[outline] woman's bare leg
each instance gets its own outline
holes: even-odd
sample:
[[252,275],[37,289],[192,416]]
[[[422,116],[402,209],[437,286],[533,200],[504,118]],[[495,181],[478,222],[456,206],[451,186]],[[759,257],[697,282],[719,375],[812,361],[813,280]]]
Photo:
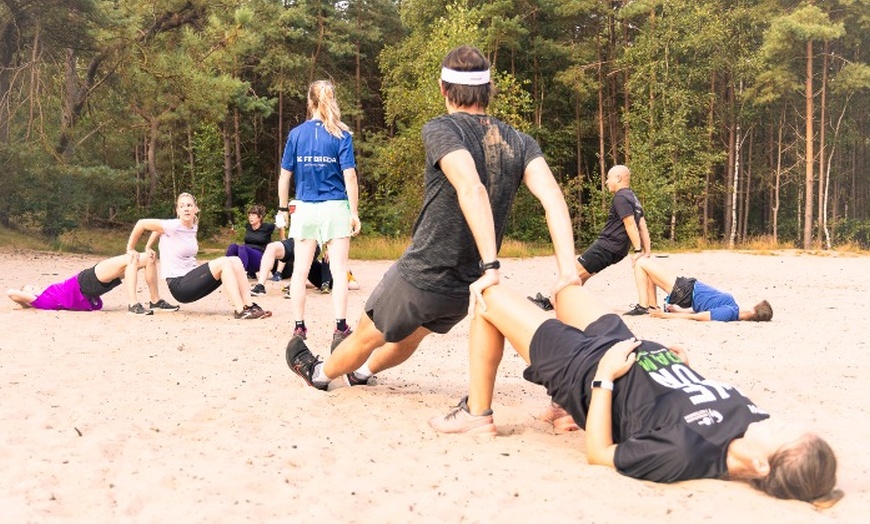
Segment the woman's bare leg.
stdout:
[[239,287],[247,284],[247,278],[241,260],[237,257],[221,257],[208,262],[209,269],[215,279],[220,280],[225,291],[236,312],[243,312],[244,306],[251,306],[250,296],[246,287]]
[[329,263],[333,281],[332,297],[334,314],[336,319],[346,319],[347,314],[348,282],[347,272],[350,241],[350,237],[334,238],[328,242]]
[[310,266],[312,264],[317,246],[317,241],[310,239],[301,240],[296,238],[294,241],[294,263],[290,286],[291,300],[291,306],[294,320],[298,322],[304,320],[305,305],[306,297],[306,284]]

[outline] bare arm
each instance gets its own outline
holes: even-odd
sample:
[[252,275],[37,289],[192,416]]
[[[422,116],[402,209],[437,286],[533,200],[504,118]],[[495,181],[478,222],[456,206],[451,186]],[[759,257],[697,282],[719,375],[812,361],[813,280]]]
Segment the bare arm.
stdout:
[[623,223],[627,234],[631,243],[632,249],[643,248],[639,229],[633,215],[630,215],[623,218]]
[[[602,388],[593,388],[586,423],[586,441],[587,459],[590,464],[603,465],[615,467],[614,458],[617,445],[613,442],[612,431],[612,400],[613,392]],[[611,347],[600,360],[595,376],[595,380],[614,381],[625,374],[635,362],[634,350],[640,346],[641,342],[633,338],[618,343]]]
[[358,234],[361,228],[361,224],[359,219],[358,206],[359,197],[358,178],[355,168],[348,168],[343,171],[344,180],[349,202],[351,215],[351,225],[352,235]]
[[[456,150],[442,157],[439,162],[440,168],[456,190],[461,209],[475,240],[475,244],[483,262],[490,262],[496,260],[497,254],[493,215],[487,191],[481,182],[473,158],[467,150]],[[483,289],[499,283],[498,270],[490,269],[477,281],[471,285],[471,296],[470,311],[474,311],[475,301],[479,301],[485,311],[485,303],[482,297]]]
[[698,321],[711,321],[711,313],[708,311],[701,312],[685,311],[671,311],[651,310],[650,315],[656,318],[671,319],[686,319]]
[[153,247],[155,243],[162,234],[156,231],[152,231],[147,241],[146,240],[145,252],[153,251]]
[[552,294],[554,298],[561,289],[570,284],[581,284],[577,271],[575,263],[574,238],[570,215],[563,194],[550,169],[543,157],[539,157],[529,163],[524,174],[524,182],[535,197],[540,201],[544,208],[549,231],[553,243],[556,260],[560,275]]
[[456,150],[444,156],[439,163],[442,170],[456,190],[461,209],[475,239],[475,243],[483,261],[488,262],[496,259],[497,253],[493,216],[491,207],[486,189],[480,181],[474,162],[469,152],[465,150]]
[[645,217],[641,217],[639,224],[639,232],[643,251],[643,255],[648,257],[651,253],[651,243],[650,236]]
[[[287,208],[289,203],[289,190],[292,174],[293,173],[281,167],[278,183],[278,204],[280,208]],[[289,225],[289,213],[286,211],[278,211],[278,214],[284,214],[284,223]]]
[[127,243],[127,252],[136,251],[136,246],[140,238],[145,231],[151,231],[152,235],[148,240],[146,247],[146,251],[156,238],[152,233],[157,233],[158,236],[163,233],[162,221],[159,219],[142,219],[138,220],[131,233]]

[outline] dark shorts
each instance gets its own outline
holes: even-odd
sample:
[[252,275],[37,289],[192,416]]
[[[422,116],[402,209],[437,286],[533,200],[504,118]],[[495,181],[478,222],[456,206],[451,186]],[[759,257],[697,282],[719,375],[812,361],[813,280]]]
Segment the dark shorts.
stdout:
[[[295,245],[295,240],[292,238],[288,238],[280,241],[283,246],[284,250],[284,257],[280,259],[281,262],[293,264],[292,263],[294,259]],[[320,249],[319,244],[315,250],[314,258],[317,259],[320,255]]]
[[609,266],[617,263],[623,259],[626,255],[625,253],[621,254],[615,254],[603,247],[596,241],[578,257],[578,261],[588,273],[593,274],[600,272]]
[[171,294],[176,301],[183,303],[189,303],[200,299],[210,294],[216,290],[221,286],[221,281],[213,277],[207,262],[192,270],[182,277],[167,278],[166,281]]
[[365,304],[365,310],[379,331],[383,333],[387,342],[398,342],[408,337],[421,326],[441,335],[446,333],[466,316],[469,304],[469,295],[461,297],[421,290],[408,283],[399,273],[395,264],[386,273]]
[[677,277],[671,292],[665,300],[666,303],[676,305],[682,308],[692,309],[693,303],[693,294],[696,278]]
[[110,291],[121,284],[121,279],[117,278],[107,283],[102,282],[96,277],[95,266],[82,271],[78,274],[77,279],[81,293],[85,296],[90,297],[98,297]]
[[567,410],[580,426],[584,428],[588,406],[591,381],[594,377],[598,361],[605,352],[616,343],[634,336],[620,316],[613,314],[606,314],[590,324],[583,331],[554,319],[547,320],[535,332],[530,343],[530,364],[524,371],[523,375],[526,380],[544,386],[553,400]]

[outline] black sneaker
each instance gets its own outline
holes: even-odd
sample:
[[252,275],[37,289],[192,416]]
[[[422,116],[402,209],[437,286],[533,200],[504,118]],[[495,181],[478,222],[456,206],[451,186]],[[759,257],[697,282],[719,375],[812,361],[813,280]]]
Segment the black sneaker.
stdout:
[[250,291],[251,295],[256,296],[261,296],[266,295],[266,290],[263,284],[258,283],[252,287]]
[[633,308],[622,315],[629,316],[637,316],[646,315],[650,312],[647,307],[640,306],[639,304],[635,304]]
[[320,290],[321,294],[327,295],[332,293],[331,292],[330,282],[324,282],[321,286]]
[[354,331],[348,326],[344,331],[334,330],[333,336],[330,349],[330,353],[334,352],[335,348],[344,340]]
[[250,280],[257,280],[257,274],[254,272],[247,272],[247,278]]
[[327,390],[329,384],[320,385],[312,381],[317,364],[322,363],[319,357],[312,354],[302,338],[293,336],[288,343],[285,355],[287,363],[291,370],[298,375],[310,386],[323,391]]
[[152,310],[144,308],[144,307],[141,303],[137,303],[134,305],[128,306],[128,313],[136,315],[153,315],[154,312]]
[[357,376],[355,371],[354,372],[346,374],[346,379],[349,386],[375,385],[376,377],[373,375],[369,377],[364,379]]
[[150,310],[154,312],[175,312],[180,309],[180,305],[173,305],[169,303],[164,299],[160,299],[157,303],[149,302]]
[[537,293],[535,297],[528,297],[526,298],[545,311],[550,311],[554,309],[552,303],[548,297],[544,297],[541,293]]

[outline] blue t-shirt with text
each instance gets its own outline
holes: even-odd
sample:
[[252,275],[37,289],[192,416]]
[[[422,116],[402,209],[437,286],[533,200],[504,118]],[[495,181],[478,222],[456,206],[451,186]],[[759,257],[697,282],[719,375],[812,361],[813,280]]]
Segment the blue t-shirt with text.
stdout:
[[328,132],[320,120],[308,120],[291,130],[285,145],[281,167],[293,173],[295,180],[295,198],[305,202],[321,202],[348,199],[343,174],[344,169],[355,168],[355,161],[352,137],[348,131],[342,131],[342,137],[338,138]]

